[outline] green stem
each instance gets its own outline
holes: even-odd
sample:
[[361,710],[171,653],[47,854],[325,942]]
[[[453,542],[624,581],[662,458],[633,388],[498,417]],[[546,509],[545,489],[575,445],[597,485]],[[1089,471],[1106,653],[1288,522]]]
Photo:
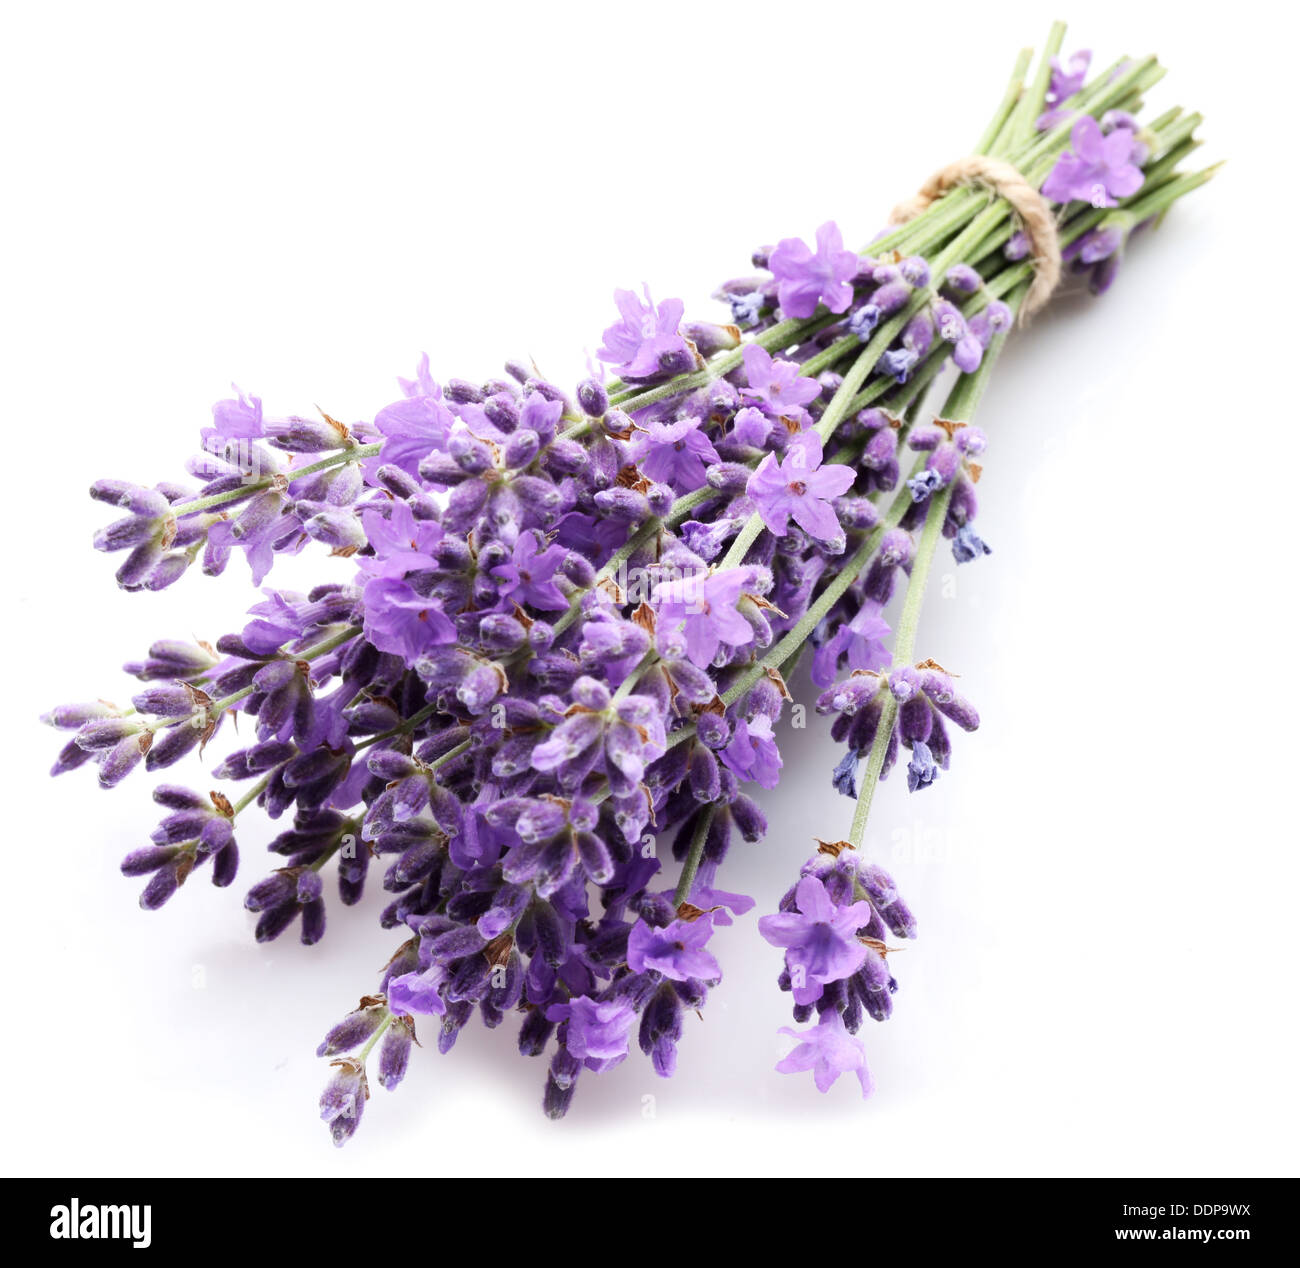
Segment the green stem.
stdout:
[[[931,497],[909,575],[905,594],[895,633],[892,661],[894,667],[904,667],[912,662],[928,578],[953,492],[953,484],[949,485]],[[884,702],[864,771],[848,839],[856,849],[861,846],[872,804],[890,745],[898,710],[897,699],[886,689]],[[943,408],[943,417],[953,422],[969,422],[973,417],[1006,337],[1003,333],[992,342],[978,370],[961,378],[949,394]],[[1009,300],[1009,306],[1015,313],[1023,301],[1025,290],[1023,284]]]
[[[355,746],[358,751],[401,734],[414,731],[419,725],[439,710],[436,702],[424,706],[410,717],[389,730],[369,737]],[[438,761],[445,760],[451,754],[445,754]],[[468,740],[460,747],[468,747]]]
[[876,790],[880,782],[882,770],[897,716],[898,704],[892,693],[885,689],[885,700],[875,735],[861,779],[860,789],[848,838],[849,843],[855,848],[860,848]]
[[[210,508],[248,497],[252,493],[259,492],[271,487],[275,479],[274,475],[216,494],[171,506],[169,513],[177,518],[190,516]],[[349,462],[379,454],[383,442],[375,442],[362,445],[355,445],[337,452],[326,458],[302,468],[283,473],[291,484],[304,477]]]
[[394,1020],[394,1014],[386,1008],[383,1020],[372,1035],[361,1049],[356,1059],[364,1066],[371,1052],[386,1032]]
[[893,659],[895,665],[904,666],[910,663],[914,654],[916,637],[929,574],[952,494],[952,484],[932,497],[912,564],[907,591],[896,632]]
[[1124,205],[1124,209],[1140,221],[1165,211],[1176,200],[1207,182],[1223,165],[1219,163],[1197,172],[1182,175],[1150,193],[1145,198],[1139,197]]
[[1008,131],[1008,146],[1013,149],[1020,147],[1034,135],[1035,121],[1043,111],[1052,73],[1051,59],[1059,54],[1066,32],[1066,24],[1057,20],[1052,24],[1034,76],[1016,109]]
[[699,819],[695,827],[673,900],[675,905],[679,905],[687,900],[697,875],[708,833],[715,811],[712,805],[700,811]]
[[252,803],[268,787],[271,777],[269,772],[258,780],[233,804],[231,819],[235,818]]
[[468,751],[472,746],[472,741],[466,740],[427,764],[427,769],[431,772],[436,770],[450,761]]
[[993,119],[982,135],[973,152],[977,154],[986,154],[990,152],[1012,115],[1023,88],[1024,77],[1032,60],[1033,50],[1025,47],[1019,54],[1005,94]]
[[[913,562],[896,634],[892,662],[897,668],[911,663],[928,576],[952,494],[952,484],[932,497]],[[848,840],[856,848],[861,846],[874,795],[882,773],[897,717],[898,701],[886,687],[885,700],[864,770]]]

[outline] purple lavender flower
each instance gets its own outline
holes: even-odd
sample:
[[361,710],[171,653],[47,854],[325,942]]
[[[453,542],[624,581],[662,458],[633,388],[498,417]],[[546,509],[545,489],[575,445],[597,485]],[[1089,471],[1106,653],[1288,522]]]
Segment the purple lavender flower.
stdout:
[[799,1041],[792,1051],[776,1065],[776,1070],[781,1073],[796,1073],[812,1069],[817,1090],[826,1093],[842,1073],[853,1072],[858,1079],[864,1099],[872,1091],[873,1085],[867,1066],[864,1045],[847,1031],[841,1013],[835,1010],[823,1012],[817,1025],[801,1032],[784,1026],[778,1032]]
[[385,1022],[386,1012],[382,999],[362,999],[358,1008],[349,1014],[339,1023],[330,1029],[316,1051],[317,1056],[333,1056],[350,1051],[362,1045]]
[[220,453],[228,446],[260,438],[265,434],[261,399],[248,396],[235,386],[236,397],[217,402],[213,407],[213,426],[201,430],[200,435],[205,450],[212,453]]
[[628,1053],[630,1031],[637,1019],[636,1009],[625,999],[614,999],[598,1002],[586,996],[576,996],[567,1003],[550,1005],[546,1013],[547,1019],[553,1022],[567,1021],[566,1048],[591,1071],[599,1072],[611,1068],[624,1060]]
[[420,461],[432,452],[443,449],[454,418],[442,400],[441,388],[429,375],[429,360],[426,354],[420,362],[415,380],[401,380],[405,398],[384,408],[375,416],[375,427],[384,439],[379,455],[366,464],[371,473],[384,465],[393,465],[413,476],[418,475]]
[[772,430],[772,424],[760,409],[752,406],[746,406],[738,411],[734,417],[730,439],[739,445],[755,449],[761,449],[765,447]]
[[634,973],[656,972],[669,979],[681,982],[690,980],[715,981],[721,977],[721,970],[716,959],[705,947],[713,931],[713,916],[707,912],[693,920],[678,918],[661,928],[652,928],[640,919],[632,928],[627,945],[627,964]]
[[1052,72],[1046,96],[1046,100],[1049,105],[1057,105],[1076,93],[1083,87],[1092,56],[1091,50],[1076,51],[1067,61],[1063,62],[1058,56],[1051,59]]
[[299,517],[295,514],[291,500],[278,489],[270,489],[249,501],[240,515],[232,520],[221,520],[210,528],[207,535],[209,549],[223,550],[227,553],[236,548],[242,549],[248,562],[254,586],[260,586],[280,553],[294,553],[306,540]]
[[856,253],[844,249],[841,233],[835,222],[829,220],[817,230],[815,251],[798,238],[782,239],[768,257],[768,266],[778,283],[778,299],[783,312],[787,318],[807,318],[813,315],[820,301],[833,313],[843,313],[853,301],[853,281],[861,262]]
[[912,743],[912,750],[907,769],[907,780],[909,792],[914,792],[931,785],[938,776],[939,770],[929,747],[924,741],[917,740]]
[[755,907],[755,900],[748,896],[714,888],[711,882],[717,866],[716,861],[710,862],[705,861],[701,868],[689,897],[690,903],[712,915],[715,927],[732,925],[731,915],[740,916],[746,914]]
[[441,525],[433,520],[416,520],[408,503],[397,501],[390,504],[387,516],[376,508],[363,510],[360,517],[368,541],[374,552],[373,557],[363,557],[358,560],[363,570],[374,577],[403,578],[409,572],[431,569],[438,566],[432,552],[444,535]]
[[975,559],[992,553],[992,548],[980,537],[976,534],[969,524],[963,524],[956,531],[951,544],[952,553],[955,561],[959,564],[970,562]]
[[679,329],[685,305],[678,299],[671,299],[655,306],[647,286],[644,303],[630,290],[615,290],[615,301],[622,319],[605,330],[602,345],[596,353],[600,360],[614,364],[616,373],[628,381],[644,381],[690,369],[699,359]]
[[411,972],[390,979],[388,983],[388,1006],[395,1012],[403,1015],[416,1014],[445,1015],[447,1006],[442,994],[447,978],[446,969],[440,965],[433,965],[421,972]]
[[376,576],[366,583],[363,594],[365,607],[364,627],[366,639],[381,651],[393,653],[412,664],[433,647],[455,642],[456,632],[454,624],[434,601],[418,594],[403,580]]
[[501,580],[500,594],[503,599],[513,597],[514,601],[526,603],[542,611],[560,611],[568,609],[569,601],[552,579],[569,553],[567,549],[557,545],[542,547],[535,532],[524,532],[516,540],[510,561],[490,569],[491,575]]
[[790,361],[774,360],[766,350],[757,344],[748,344],[744,349],[743,358],[748,387],[742,390],[746,402],[759,405],[771,417],[785,419],[802,427],[808,418],[805,406],[820,394],[822,388],[816,381],[801,375],[798,364]]
[[410,1017],[394,1016],[384,1035],[379,1054],[379,1083],[388,1091],[394,1090],[405,1078],[412,1046],[415,1041],[414,1022]]
[[638,431],[632,443],[631,453],[641,470],[649,479],[670,485],[680,495],[703,487],[706,482],[706,464],[717,463],[720,459],[713,445],[701,428],[699,417],[688,417],[665,423],[650,421],[638,425]]
[[[568,710],[546,739],[532,747],[528,759],[534,771],[555,772],[562,781],[579,782],[598,764],[617,795],[632,795],[642,781],[647,766],[665,752],[666,743],[663,716],[650,697],[636,693],[614,701],[606,685],[593,678],[584,675],[573,682],[574,706]],[[512,878],[521,882],[532,878],[519,872]]]
[[747,483],[747,493],[754,502],[768,528],[778,535],[784,534],[791,517],[803,529],[822,541],[843,541],[843,531],[830,504],[831,499],[845,493],[854,482],[855,474],[852,468],[841,464],[822,465],[822,441],[816,432],[806,432],[794,438],[788,446],[783,461],[768,453]]
[[1026,259],[1032,250],[1032,243],[1027,233],[1023,230],[1017,230],[1008,240],[1003,249],[1004,258],[1011,261],[1018,261]]
[[743,719],[737,721],[731,742],[718,753],[726,766],[741,778],[757,782],[762,788],[776,788],[783,763],[774,737],[772,721],[767,716],[760,714],[747,721]]
[[891,632],[888,624],[882,617],[880,604],[867,600],[849,622],[843,624],[814,652],[811,670],[813,684],[824,689],[834,681],[841,658],[846,658],[848,666],[853,671],[875,671],[890,665],[891,656],[884,642]]
[[742,594],[754,585],[754,571],[746,566],[703,575],[695,574],[657,584],[651,593],[651,602],[657,611],[661,627],[670,628],[679,625],[684,629],[686,653],[692,663],[702,668],[710,666],[720,646],[743,647],[754,641],[754,629],[736,608]]
[[871,903],[863,900],[839,907],[832,901],[822,881],[815,876],[805,876],[798,884],[795,897],[796,910],[761,917],[758,923],[760,934],[772,945],[786,948],[786,963],[791,975],[795,1001],[799,1004],[812,1004],[821,997],[825,985],[852,976],[867,958],[868,948],[858,940],[858,930],[869,925],[872,913]]
[[719,296],[731,305],[733,319],[738,326],[743,328],[755,326],[759,322],[762,311],[768,298],[760,288],[746,293],[725,293]]
[[1070,262],[1073,272],[1089,272],[1089,286],[1094,295],[1104,294],[1109,288],[1118,272],[1132,224],[1132,218],[1120,210],[1106,218],[1095,228],[1077,239],[1063,250],[1062,257]]
[[974,293],[982,287],[983,281],[978,271],[969,265],[963,263],[955,265],[948,270],[945,279],[947,285],[962,294],[969,295]]
[[1063,152],[1042,186],[1044,196],[1062,205],[1076,199],[1091,203],[1095,207],[1114,207],[1118,198],[1130,197],[1142,186],[1144,178],[1140,167],[1133,161],[1138,144],[1134,133],[1126,128],[1117,128],[1105,137],[1098,122],[1086,114],[1076,122],[1071,132],[1072,149]]

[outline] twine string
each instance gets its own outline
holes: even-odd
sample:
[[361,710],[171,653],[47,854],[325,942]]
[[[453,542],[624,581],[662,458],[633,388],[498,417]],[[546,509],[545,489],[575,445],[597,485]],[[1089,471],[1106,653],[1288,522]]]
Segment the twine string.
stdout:
[[985,187],[1007,202],[1014,210],[1030,243],[1035,275],[1022,308],[1022,320],[1046,303],[1061,278],[1061,253],[1056,223],[1048,202],[1014,166],[1002,160],[982,155],[971,155],[948,164],[929,177],[916,194],[895,207],[890,218],[892,223],[903,224],[917,216],[934,202],[957,186],[974,185]]

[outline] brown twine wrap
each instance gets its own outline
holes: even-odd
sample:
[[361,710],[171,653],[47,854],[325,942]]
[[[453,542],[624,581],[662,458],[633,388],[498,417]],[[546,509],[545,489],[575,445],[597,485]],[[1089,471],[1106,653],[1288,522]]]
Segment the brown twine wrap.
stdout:
[[1014,166],[1002,160],[973,154],[949,164],[933,174],[913,197],[899,204],[890,215],[891,223],[902,224],[912,219],[953,188],[965,185],[978,185],[990,189],[1015,209],[1030,243],[1036,273],[1021,310],[1022,321],[1048,301],[1059,280],[1061,271],[1061,255],[1056,223],[1047,201]]

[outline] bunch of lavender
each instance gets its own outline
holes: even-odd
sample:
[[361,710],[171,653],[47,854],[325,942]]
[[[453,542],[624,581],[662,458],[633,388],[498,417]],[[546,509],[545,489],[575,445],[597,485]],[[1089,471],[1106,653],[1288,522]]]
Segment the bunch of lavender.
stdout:
[[[143,684],[127,708],[101,702],[56,707],[47,720],[73,732],[53,773],[94,762],[102,787],[204,750],[233,714],[246,715],[245,740],[210,772],[232,792],[157,786],[162,820],[121,869],[145,881],[141,906],[159,908],[203,866],[219,887],[238,875],[237,823],[254,804],[287,825],[269,846],[278,865],[244,897],[262,941],[296,927],[307,944],[326,932],[328,871],[344,907],[360,901],[372,866],[388,899],[379,920],[400,935],[379,983],[320,1043],[334,1070],[320,1104],[336,1144],[355,1132],[367,1097],[371,1053],[385,1089],[402,1081],[420,1017],[434,1018],[434,1041],[446,1053],[475,1011],[490,1028],[514,1015],[521,1054],[547,1057],[543,1107],[554,1118],[567,1111],[580,1075],[620,1064],[635,1041],[661,1076],[673,1074],[686,1011],[700,1009],[723,974],[709,940],[755,903],[718,885],[732,843],[760,841],[766,822],[750,788],[776,789],[783,764],[775,735],[802,652],[844,755],[830,779],[856,806],[848,839],[822,844],[758,932],[785,953],[779,984],[793,999],[795,1045],[778,1070],[811,1070],[822,1091],[848,1070],[869,1088],[861,1024],[890,1017],[895,989],[886,940],[915,937],[916,924],[893,879],[867,857],[863,842],[874,791],[902,759],[909,791],[929,788],[952,760],[952,729],[974,731],[979,717],[942,666],[917,654],[918,617],[940,540],[961,564],[990,553],[976,529],[978,479],[988,438],[972,417],[1015,316],[1050,294],[1062,259],[1101,292],[1111,284],[1129,237],[1210,175],[1179,172],[1199,117],[1176,110],[1140,123],[1141,96],[1163,74],[1153,58],[1121,62],[1088,79],[1088,53],[1061,62],[1059,27],[1031,79],[1026,52],[974,155],[933,182],[861,253],[845,249],[835,224],[754,253],[755,275],[722,286],[731,322],[685,321],[683,303],[622,291],[597,355],[605,369],[566,391],[519,362],[488,383],[432,379],[427,357],[399,399],[366,422],[267,416],[254,396],[220,402],[189,470],[202,487],[99,480],[91,495],[122,513],[94,541],[122,558],[116,577],[124,590],[164,589],[192,567],[217,575],[238,552],[261,587],[279,555],[323,545],[336,573],[306,594],[265,588],[242,627],[206,644],[161,640],[125,669]],[[947,365],[953,382],[938,413],[926,408],[927,392]]]

